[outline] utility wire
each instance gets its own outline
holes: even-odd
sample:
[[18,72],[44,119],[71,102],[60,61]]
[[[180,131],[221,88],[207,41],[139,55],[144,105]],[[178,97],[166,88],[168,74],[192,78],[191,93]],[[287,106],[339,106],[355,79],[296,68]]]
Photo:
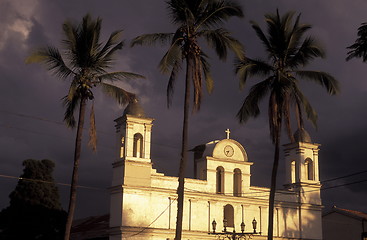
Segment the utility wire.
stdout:
[[[66,125],[62,122],[61,122],[40,117],[29,115],[18,113],[13,112],[5,110],[1,110],[0,108],[0,112],[3,113],[20,117],[24,118],[28,118],[36,120],[43,121],[59,125]],[[47,134],[40,133],[29,131],[25,129],[18,128],[10,126],[11,125],[0,124],[0,126],[16,129],[18,130],[30,132],[36,134],[49,135]],[[151,144],[164,147],[171,148],[179,150],[180,148],[178,147],[164,144],[154,143],[150,142]],[[112,135],[109,133],[98,130],[97,131],[98,135],[99,133],[110,136]],[[87,128],[83,128],[83,130],[87,131],[88,130]],[[145,143],[149,142],[144,140]],[[133,138],[129,138],[127,139],[131,139]]]
[[364,171],[361,171],[354,173],[342,176],[329,179],[321,181],[321,183],[325,183],[326,182],[338,180],[340,179],[349,177],[354,176],[365,173],[367,173],[367,170],[362,170]]
[[[47,181],[38,179],[34,179],[19,177],[7,175],[0,174],[0,177],[5,178],[7,178],[21,180],[32,182],[42,183],[53,184],[64,186],[71,186],[71,184],[57,182],[51,181]],[[79,185],[75,186],[78,188],[90,189],[93,190],[98,190],[107,191],[106,189],[94,187]]]
[[[63,137],[65,136],[56,135],[45,133],[34,131],[27,129],[16,127],[14,127],[10,125],[0,124],[0,128],[1,127],[18,130],[21,131],[27,132],[38,135],[42,135],[52,137],[59,139],[63,138],[66,142],[67,140]],[[102,147],[102,148],[110,150],[111,152],[115,150],[115,147],[107,146],[108,145],[103,145],[98,142],[101,142],[97,140],[97,146],[98,148]],[[167,159],[166,156],[160,155],[156,155],[155,153],[151,153],[151,157],[162,159],[170,160],[172,159]],[[168,145],[154,144],[156,145],[160,145],[165,147],[169,147]],[[154,164],[159,166],[160,165],[155,162]],[[177,147],[176,149],[178,149]]]

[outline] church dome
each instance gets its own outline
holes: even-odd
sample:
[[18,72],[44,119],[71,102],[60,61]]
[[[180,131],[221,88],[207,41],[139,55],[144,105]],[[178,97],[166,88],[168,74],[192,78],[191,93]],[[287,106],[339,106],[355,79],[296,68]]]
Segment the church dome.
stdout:
[[297,142],[312,143],[311,137],[310,136],[308,132],[303,128],[299,129],[295,132],[293,136],[294,136],[295,141]]
[[136,117],[145,117],[145,113],[144,110],[139,103],[137,99],[135,99],[131,101],[130,102],[126,108],[125,109],[123,114],[124,116],[128,114]]
[[232,139],[225,139],[221,140],[218,140],[212,141],[206,144],[199,145],[192,149],[194,153],[194,157],[195,159],[199,159],[207,157],[207,156],[216,158],[221,159],[230,159],[239,161],[243,161],[247,162],[248,160],[247,154],[245,150],[241,144],[236,141]]

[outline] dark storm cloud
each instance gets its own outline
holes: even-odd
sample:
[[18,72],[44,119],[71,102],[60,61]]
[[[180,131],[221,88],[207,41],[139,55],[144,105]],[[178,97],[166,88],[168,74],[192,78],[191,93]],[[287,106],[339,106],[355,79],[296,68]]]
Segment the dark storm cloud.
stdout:
[[[183,90],[182,77],[177,84],[173,104],[170,109],[166,109],[166,98],[165,93],[168,77],[159,73],[157,66],[167,47],[139,47],[129,48],[129,41],[140,33],[171,32],[175,30],[169,20],[164,0],[106,1],[91,1],[5,0],[0,3],[0,74],[2,83],[0,91],[0,145],[1,153],[0,174],[19,176],[21,172],[21,162],[28,158],[49,158],[56,162],[55,177],[58,182],[69,182],[75,133],[62,125],[63,111],[60,100],[67,93],[68,83],[51,76],[41,65],[24,65],[24,59],[35,48],[49,44],[59,47],[62,36],[61,25],[67,19],[78,21],[88,12],[103,19],[103,40],[111,31],[124,28],[125,47],[119,54],[114,70],[131,71],[145,75],[147,79],[123,84],[127,89],[138,93],[148,116],[155,118],[152,139],[152,157],[154,165],[159,171],[171,175],[177,174],[181,138]],[[322,144],[320,154],[320,168],[322,180],[356,172],[367,168],[363,150],[366,145],[366,101],[367,83],[364,78],[367,66],[358,60],[345,62],[346,46],[352,44],[356,37],[356,30],[361,22],[365,22],[365,11],[367,4],[363,1],[300,1],[288,0],[278,1],[259,0],[255,1],[243,1],[246,15],[246,19],[233,19],[226,26],[245,45],[247,54],[252,57],[264,57],[263,49],[248,21],[255,20],[264,28],[263,14],[279,9],[282,14],[290,9],[302,14],[301,21],[312,24],[311,34],[319,39],[327,49],[327,59],[316,61],[307,68],[329,72],[340,80],[342,91],[338,97],[329,97],[323,89],[311,83],[302,84],[302,88],[319,114],[318,131],[313,130],[309,123],[307,127],[314,141]],[[220,62],[208,48],[215,84],[213,95],[205,93],[201,111],[190,116],[190,147],[225,137],[224,129],[231,128],[231,136],[245,146],[250,161],[255,162],[252,171],[252,185],[268,186],[271,167],[273,147],[269,139],[267,116],[267,111],[263,108],[259,118],[240,126],[235,116],[248,90],[258,79],[250,79],[244,91],[239,91],[238,82],[233,73],[233,55],[228,56],[227,62]],[[95,155],[85,146],[82,153],[80,184],[104,189],[109,186],[111,177],[111,164],[114,160],[114,119],[122,114],[123,108],[101,94],[97,94],[95,104],[98,135],[98,150]],[[326,205],[336,205],[367,211],[362,201],[358,202],[358,198],[365,199],[366,195],[363,185],[352,185],[347,187],[325,190],[322,196]],[[108,192],[104,190],[80,189],[77,217],[100,214],[108,211]],[[8,195],[17,182],[1,178],[0,208],[8,206]],[[68,197],[68,188],[60,187],[64,207]],[[342,179],[332,184],[344,184],[354,180]],[[283,177],[281,168],[279,180],[282,184]],[[360,180],[367,177],[360,174]]]

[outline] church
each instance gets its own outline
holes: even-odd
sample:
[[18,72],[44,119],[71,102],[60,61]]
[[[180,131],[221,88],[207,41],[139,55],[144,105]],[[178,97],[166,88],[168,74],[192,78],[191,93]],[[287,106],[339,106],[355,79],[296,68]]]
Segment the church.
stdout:
[[[223,139],[211,141],[194,148],[195,179],[185,178],[185,194],[183,228],[182,239],[187,240],[212,239],[235,239],[235,235],[246,237],[240,239],[266,239],[267,232],[269,188],[251,186],[251,167],[255,162],[248,158],[245,148],[238,142],[230,137],[230,132],[227,128],[227,136]],[[132,102],[126,108],[123,115],[116,120],[116,158],[113,164],[113,177],[110,190],[109,240],[121,240],[125,239],[138,240],[174,240],[177,209],[177,194],[178,178],[165,175],[156,171],[152,166],[152,160],[150,156],[153,119],[146,116],[138,102]],[[294,134],[296,142],[284,145],[286,170],[286,179],[282,191],[277,189],[274,214],[274,239],[322,239],[320,184],[319,178],[318,159],[319,144],[312,143],[311,138],[305,130],[299,130]]]

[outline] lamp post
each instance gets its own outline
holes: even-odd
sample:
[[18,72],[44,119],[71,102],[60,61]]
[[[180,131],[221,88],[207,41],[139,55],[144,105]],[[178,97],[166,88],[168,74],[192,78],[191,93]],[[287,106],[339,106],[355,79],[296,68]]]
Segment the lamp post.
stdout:
[[253,234],[261,234],[261,232],[256,232],[257,222],[255,218],[254,218],[252,222],[253,231],[251,232],[245,232],[245,224],[243,221],[240,225],[241,232],[236,232],[234,229],[233,232],[227,231],[227,226],[228,222],[227,219],[223,219],[223,228],[224,228],[222,232],[216,232],[216,228],[217,224],[215,220],[215,218],[212,222],[212,224],[213,232],[209,232],[208,234],[213,235],[217,235],[220,240],[230,239],[231,240],[243,240],[252,239]]

